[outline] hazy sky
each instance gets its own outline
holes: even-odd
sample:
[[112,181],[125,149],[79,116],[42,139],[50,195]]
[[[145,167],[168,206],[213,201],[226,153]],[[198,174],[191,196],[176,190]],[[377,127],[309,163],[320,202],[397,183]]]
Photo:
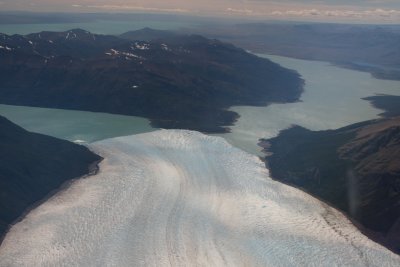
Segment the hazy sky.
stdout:
[[78,1],[62,0],[0,0],[0,10],[4,11],[9,10],[41,11],[82,12],[154,12],[187,14],[221,16],[237,16],[261,19],[289,19],[345,21],[349,20],[393,22],[400,22],[400,0],[282,0],[278,1],[262,0],[198,0],[194,1],[190,0],[117,0],[113,1],[99,0],[82,0]]

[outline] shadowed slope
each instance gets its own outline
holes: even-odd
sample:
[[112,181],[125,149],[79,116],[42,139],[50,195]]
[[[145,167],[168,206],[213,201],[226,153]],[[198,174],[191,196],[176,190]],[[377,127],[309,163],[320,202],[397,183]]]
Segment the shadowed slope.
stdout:
[[23,129],[0,116],[0,235],[5,232],[9,224],[18,218],[25,210],[36,202],[41,200],[51,192],[59,187],[65,181],[85,175],[94,169],[95,165],[101,158],[88,150],[86,147],[78,145],[62,140],[39,134],[31,133]]
[[370,232],[372,237],[399,253],[400,219],[400,117],[390,119],[369,121],[348,126],[337,130],[321,131],[313,132],[298,126],[282,131],[278,137],[266,140],[270,146],[265,149],[271,154],[266,157],[272,176],[277,180],[294,185],[325,200],[344,211],[369,230],[380,233],[379,235]]

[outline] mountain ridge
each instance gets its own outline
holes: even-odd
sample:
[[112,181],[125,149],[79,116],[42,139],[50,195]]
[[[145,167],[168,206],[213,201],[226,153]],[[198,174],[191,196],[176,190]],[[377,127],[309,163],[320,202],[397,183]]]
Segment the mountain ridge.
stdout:
[[26,35],[0,35],[0,60],[5,63],[0,66],[0,103],[7,104],[96,111],[127,115],[143,116],[150,119],[155,126],[162,128],[180,128],[211,132],[224,132],[228,131],[225,127],[233,124],[239,115],[226,109],[234,105],[265,105],[269,103],[282,103],[298,101],[303,89],[303,81],[297,72],[286,69],[266,59],[260,58],[230,44],[196,35],[179,35],[155,41],[135,41],[122,38],[117,36],[93,34],[83,30],[76,29],[64,32],[44,32]]

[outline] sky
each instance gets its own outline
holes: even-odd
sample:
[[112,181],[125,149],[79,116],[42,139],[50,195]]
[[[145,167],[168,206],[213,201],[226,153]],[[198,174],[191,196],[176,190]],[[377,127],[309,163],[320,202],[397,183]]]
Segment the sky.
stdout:
[[260,19],[301,20],[334,21],[351,21],[378,22],[400,23],[400,0],[282,0],[278,1],[270,0],[116,0],[112,1],[100,0],[81,0],[77,1],[65,0],[0,0],[0,11],[15,10],[42,12],[107,12],[146,13],[171,13],[204,16],[218,16],[241,17]]

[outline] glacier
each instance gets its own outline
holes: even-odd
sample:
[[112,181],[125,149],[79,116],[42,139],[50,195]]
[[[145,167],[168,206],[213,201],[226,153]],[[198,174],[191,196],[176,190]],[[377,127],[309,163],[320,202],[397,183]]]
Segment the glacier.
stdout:
[[342,213],[307,194],[297,189],[272,180],[262,161],[257,157],[232,146],[222,138],[209,136],[196,132],[181,130],[161,130],[149,133],[108,139],[91,144],[90,148],[105,158],[98,174],[77,180],[69,186],[32,211],[21,221],[13,226],[0,247],[0,266],[257,266],[400,266],[400,257],[362,235]]

